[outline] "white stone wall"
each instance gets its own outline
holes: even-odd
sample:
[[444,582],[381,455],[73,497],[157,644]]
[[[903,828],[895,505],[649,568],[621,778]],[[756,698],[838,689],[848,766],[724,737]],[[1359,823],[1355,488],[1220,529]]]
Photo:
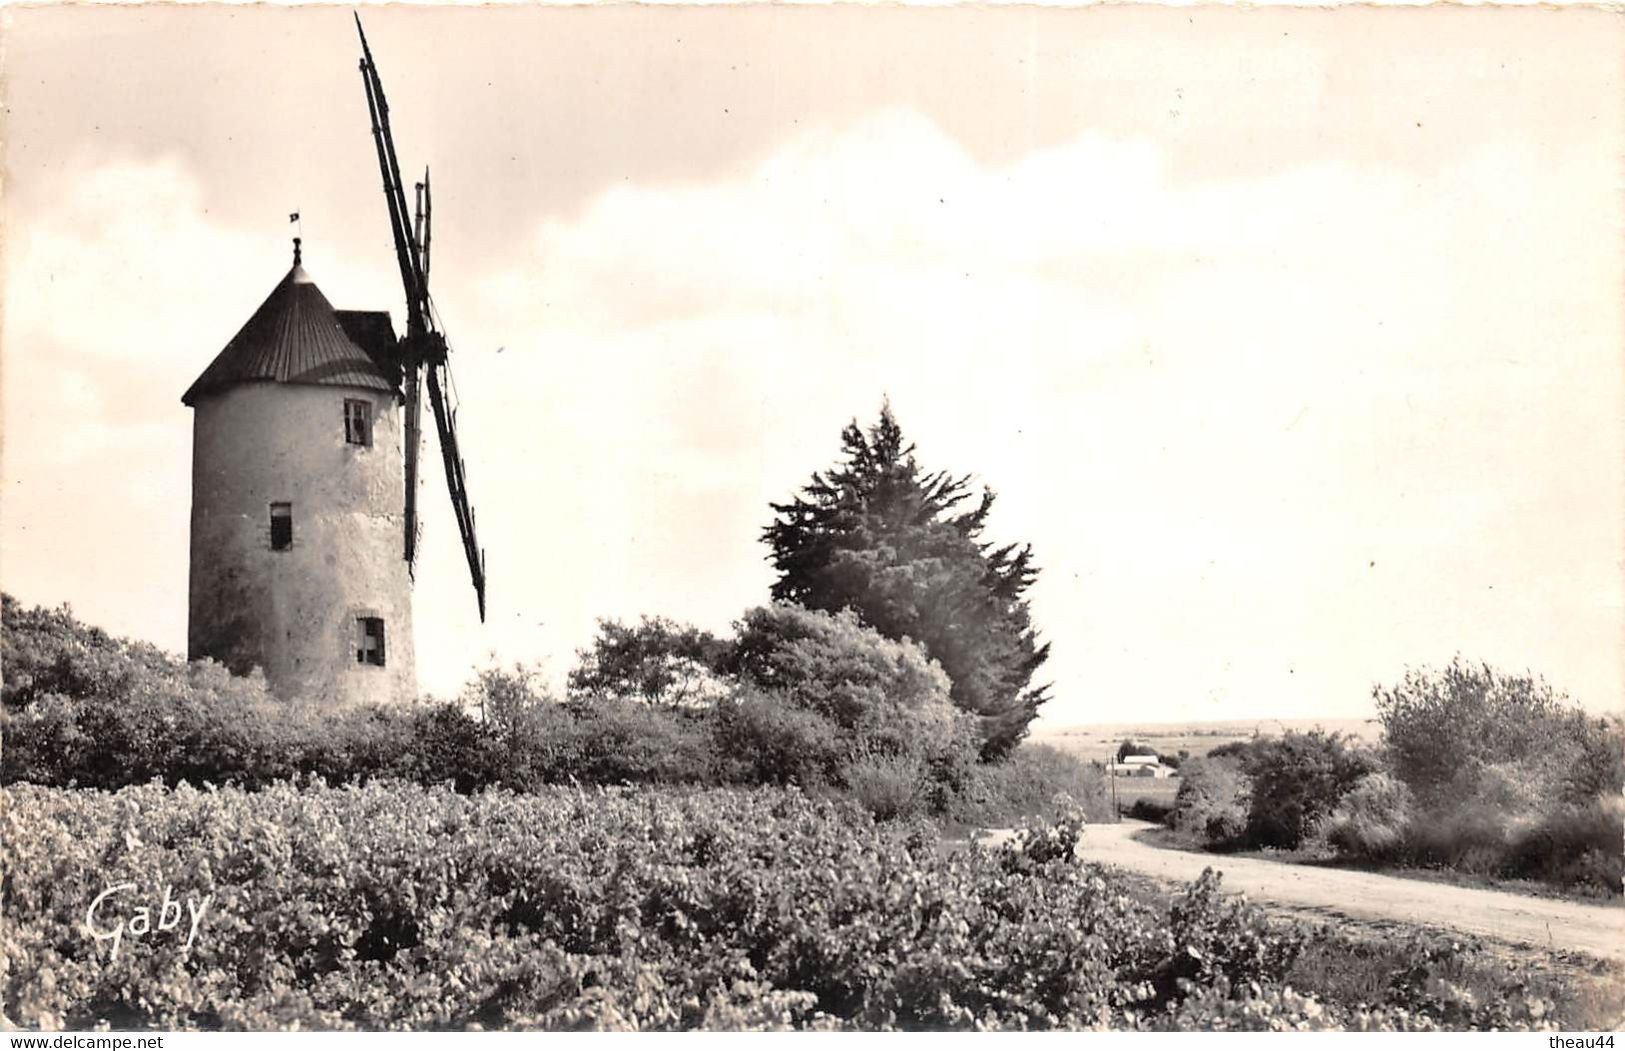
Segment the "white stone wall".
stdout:
[[[200,399],[194,408],[189,639],[189,657],[211,656],[240,672],[259,665],[278,696],[337,704],[410,700],[416,693],[410,578],[403,558],[402,415],[392,394],[361,389],[262,382],[238,385]],[[356,662],[357,617],[382,616],[386,625],[386,665],[379,667]],[[374,440],[369,448],[345,442],[344,400],[365,399],[373,404]],[[290,551],[271,550],[269,508],[275,502],[292,503],[293,541]]]

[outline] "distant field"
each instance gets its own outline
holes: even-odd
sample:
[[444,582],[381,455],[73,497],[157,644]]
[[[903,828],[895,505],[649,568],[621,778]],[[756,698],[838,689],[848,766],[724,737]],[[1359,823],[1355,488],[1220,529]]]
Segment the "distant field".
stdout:
[[[1317,728],[1376,743],[1381,729],[1374,720],[1345,719],[1259,720],[1221,722],[1087,724],[1050,729],[1036,728],[1028,739],[1034,743],[1050,745],[1089,760],[1105,763],[1113,759],[1121,742],[1129,738],[1161,755],[1176,756],[1183,750],[1196,758],[1223,744],[1259,736],[1277,736],[1289,730],[1303,732]],[[1118,804],[1123,811],[1141,798],[1171,807],[1181,782],[1176,778],[1161,779],[1117,777],[1116,781]]]
[[[1146,800],[1171,808],[1181,783],[1177,778],[1160,779],[1120,777],[1116,779],[1117,799],[1119,810],[1125,811],[1137,801]],[[1111,781],[1107,780],[1107,790],[1110,794]]]
[[1054,728],[1036,728],[1030,736],[1031,741],[1057,747],[1086,759],[1104,762],[1114,758],[1119,744],[1126,738],[1147,746],[1161,755],[1178,755],[1182,749],[1193,756],[1201,756],[1224,743],[1249,739],[1255,736],[1276,736],[1289,730],[1302,732],[1318,728],[1375,743],[1381,732],[1375,720],[1349,719],[1256,720],[1215,722],[1086,724]]

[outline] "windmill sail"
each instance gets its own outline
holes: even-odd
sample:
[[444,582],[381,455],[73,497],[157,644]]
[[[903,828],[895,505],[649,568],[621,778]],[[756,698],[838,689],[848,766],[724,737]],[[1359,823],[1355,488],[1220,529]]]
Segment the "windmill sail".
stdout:
[[483,622],[485,609],[484,589],[485,585],[483,552],[477,545],[474,513],[468,498],[464,465],[459,452],[455,428],[455,410],[448,405],[449,373],[443,356],[439,362],[428,367],[426,375],[431,405],[435,416],[448,487],[480,609],[480,615]]
[[404,497],[403,510],[404,526],[403,555],[410,573],[415,568],[416,548],[419,531],[417,507],[418,463],[421,446],[421,402],[419,369],[415,363],[403,361],[402,382],[404,401]]
[[365,84],[372,127],[407,306],[407,330],[401,341],[405,429],[404,558],[415,565],[418,519],[416,495],[419,458],[422,372],[426,378],[447,478],[448,490],[467,559],[482,621],[485,614],[485,579],[483,551],[478,546],[462,460],[459,453],[453,414],[446,398],[450,385],[447,342],[437,327],[427,284],[431,207],[428,178],[417,187],[417,208],[410,221],[383,88],[358,16],[356,22],[363,52],[360,68]]

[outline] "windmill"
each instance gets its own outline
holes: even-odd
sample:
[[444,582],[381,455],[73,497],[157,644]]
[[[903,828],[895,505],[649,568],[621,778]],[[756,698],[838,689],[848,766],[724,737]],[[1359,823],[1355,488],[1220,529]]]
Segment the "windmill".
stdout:
[[421,183],[415,184],[415,206],[409,221],[406,197],[391,132],[387,100],[359,16],[355,17],[363,53],[360,63],[398,263],[407,305],[407,330],[400,340],[401,388],[404,399],[404,557],[410,569],[416,566],[418,527],[417,487],[421,438],[421,396],[425,385],[434,416],[447,484],[483,622],[485,615],[485,558],[476,538],[474,513],[468,498],[464,465],[458,450],[455,407],[447,400],[453,389],[448,364],[449,346],[437,318],[429,288],[432,201],[428,168]]

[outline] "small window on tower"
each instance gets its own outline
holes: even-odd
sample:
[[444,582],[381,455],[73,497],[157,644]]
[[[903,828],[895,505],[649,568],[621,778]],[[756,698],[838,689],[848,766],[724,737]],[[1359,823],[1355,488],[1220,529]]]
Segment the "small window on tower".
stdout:
[[357,619],[358,629],[357,663],[379,666],[385,666],[385,635],[383,618],[375,617],[361,617]]
[[270,508],[270,530],[271,548],[275,551],[285,551],[291,549],[293,541],[293,527],[290,503],[271,503]]
[[346,442],[351,445],[372,446],[372,405],[368,401],[356,399],[344,400]]

